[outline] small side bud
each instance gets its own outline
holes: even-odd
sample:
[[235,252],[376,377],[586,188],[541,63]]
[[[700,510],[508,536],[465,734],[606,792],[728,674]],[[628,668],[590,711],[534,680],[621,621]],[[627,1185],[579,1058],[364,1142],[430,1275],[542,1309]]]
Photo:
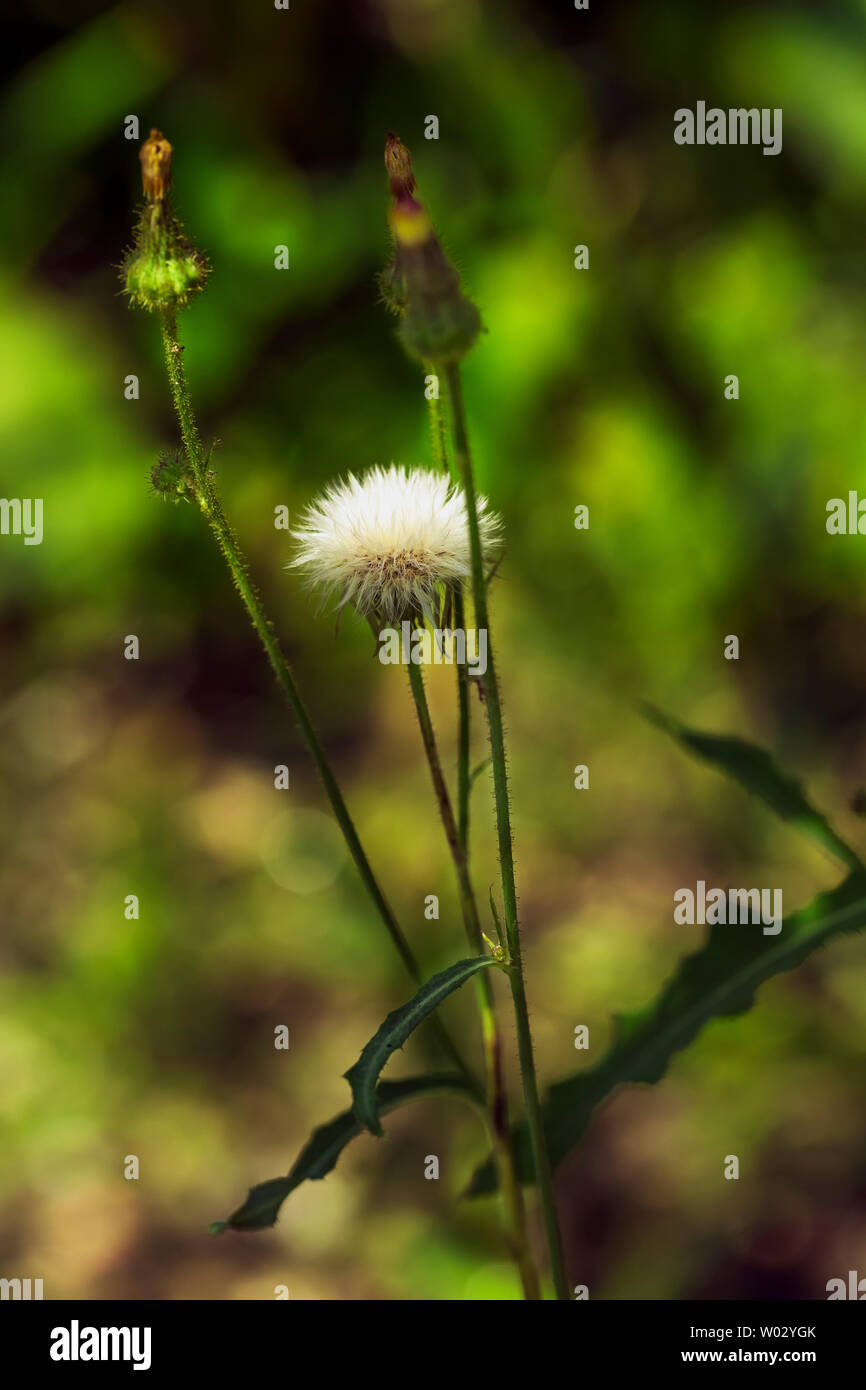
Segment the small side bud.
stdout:
[[194,495],[194,478],[185,454],[181,450],[163,455],[152,467],[149,474],[152,491],[154,495],[176,503],[182,500],[191,500]]

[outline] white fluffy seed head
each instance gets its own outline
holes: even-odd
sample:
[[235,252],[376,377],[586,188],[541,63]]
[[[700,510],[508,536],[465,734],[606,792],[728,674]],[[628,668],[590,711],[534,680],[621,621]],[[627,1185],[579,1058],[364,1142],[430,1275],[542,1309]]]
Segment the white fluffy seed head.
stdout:
[[[291,566],[305,571],[312,586],[339,597],[340,606],[350,602],[363,617],[388,624],[415,615],[431,616],[437,591],[466,579],[472,574],[466,496],[446,475],[417,468],[410,470],[392,464],[389,468],[374,467],[359,477],[352,475],[329,486],[309,507],[293,535],[300,545]],[[476,502],[483,556],[488,557],[500,544],[501,522],[482,497]]]

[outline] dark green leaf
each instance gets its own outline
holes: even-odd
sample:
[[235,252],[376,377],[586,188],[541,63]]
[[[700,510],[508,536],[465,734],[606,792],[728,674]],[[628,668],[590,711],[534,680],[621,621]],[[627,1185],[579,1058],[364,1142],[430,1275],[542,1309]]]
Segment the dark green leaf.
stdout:
[[484,956],[463,960],[430,978],[408,1003],[391,1012],[363,1050],[358,1060],[344,1075],[352,1088],[354,1113],[363,1126],[380,1137],[383,1132],[378,1116],[376,1100],[376,1085],[383,1067],[394,1051],[402,1046],[417,1026],[438,1007],[443,1000],[479,970],[496,964],[492,957]]
[[[834,938],[866,927],[866,872],[858,870],[832,891],[821,895],[808,907],[784,920],[780,934],[766,937],[758,927],[713,925],[704,948],[683,960],[654,1005],[617,1018],[613,1045],[598,1065],[551,1087],[544,1104],[545,1127],[553,1165],[557,1165],[582,1138],[595,1108],[623,1083],[655,1083],[662,1078],[672,1057],[691,1043],[710,1019],[740,1014],[750,1008],[759,984],[800,964],[812,951]],[[515,1130],[518,1170],[522,1181],[532,1181],[534,1171],[526,1128],[521,1125]],[[496,1172],[490,1159],[476,1171],[467,1194],[474,1196],[495,1190]]]
[[[352,1111],[345,1111],[315,1130],[299,1155],[288,1175],[264,1182],[251,1189],[245,1202],[225,1221],[211,1223],[211,1234],[219,1234],[226,1229],[257,1230],[274,1226],[281,1205],[294,1189],[305,1181],[322,1179],[334,1168],[344,1148],[364,1130]],[[378,1105],[381,1112],[386,1113],[410,1100],[438,1094],[453,1094],[476,1104],[476,1097],[469,1083],[459,1075],[436,1074],[380,1083],[377,1093]]]
[[691,729],[649,705],[643,705],[646,717],[654,724],[668,733],[695,755],[731,777],[747,790],[758,797],[782,818],[794,824],[850,869],[863,868],[862,860],[836,833],[823,815],[813,808],[806,798],[799,783],[780,770],[766,751],[736,737],[707,734]]

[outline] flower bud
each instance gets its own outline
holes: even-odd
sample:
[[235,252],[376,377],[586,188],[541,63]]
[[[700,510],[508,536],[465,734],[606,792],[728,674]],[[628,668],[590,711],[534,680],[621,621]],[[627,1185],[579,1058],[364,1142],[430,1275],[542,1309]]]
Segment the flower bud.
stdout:
[[154,129],[140,151],[143,190],[146,200],[139,214],[133,245],[127,253],[121,270],[126,291],[134,305],[151,310],[172,310],[185,306],[193,294],[202,289],[209,270],[206,260],[186,237],[169,201],[168,192],[171,181],[172,147],[162,134]]
[[460,360],[473,345],[482,326],[478,308],[461,292],[459,274],[444,253],[426,209],[413,195],[416,185],[409,152],[394,134],[389,134],[386,144],[385,163],[394,200],[389,213],[389,222],[394,240],[394,258],[379,279],[384,301],[402,316],[400,337],[409,355],[425,363]]
[[177,451],[162,456],[151,468],[149,474],[152,491],[155,495],[171,501],[190,500],[194,495],[194,478],[185,453]]

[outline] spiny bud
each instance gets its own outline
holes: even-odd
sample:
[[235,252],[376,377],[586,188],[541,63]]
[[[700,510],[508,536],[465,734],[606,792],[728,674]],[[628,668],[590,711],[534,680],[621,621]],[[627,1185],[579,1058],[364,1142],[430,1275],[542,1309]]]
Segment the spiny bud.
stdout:
[[388,134],[385,150],[385,164],[394,201],[389,212],[389,223],[394,239],[394,258],[379,279],[383,298],[390,308],[402,314],[400,337],[409,355],[425,363],[459,360],[471,349],[482,326],[477,307],[461,291],[458,272],[445,255],[425,207],[413,196],[416,185],[409,152],[396,135]]
[[194,478],[185,453],[180,450],[163,455],[151,468],[149,475],[153,494],[172,501],[189,500],[194,496]]
[[139,213],[132,246],[127,253],[121,269],[126,291],[134,305],[148,309],[170,310],[185,306],[193,294],[202,289],[209,269],[205,258],[185,236],[181,225],[174,213],[168,197],[172,168],[172,146],[160,132],[153,129],[140,151],[143,190],[146,200]]

